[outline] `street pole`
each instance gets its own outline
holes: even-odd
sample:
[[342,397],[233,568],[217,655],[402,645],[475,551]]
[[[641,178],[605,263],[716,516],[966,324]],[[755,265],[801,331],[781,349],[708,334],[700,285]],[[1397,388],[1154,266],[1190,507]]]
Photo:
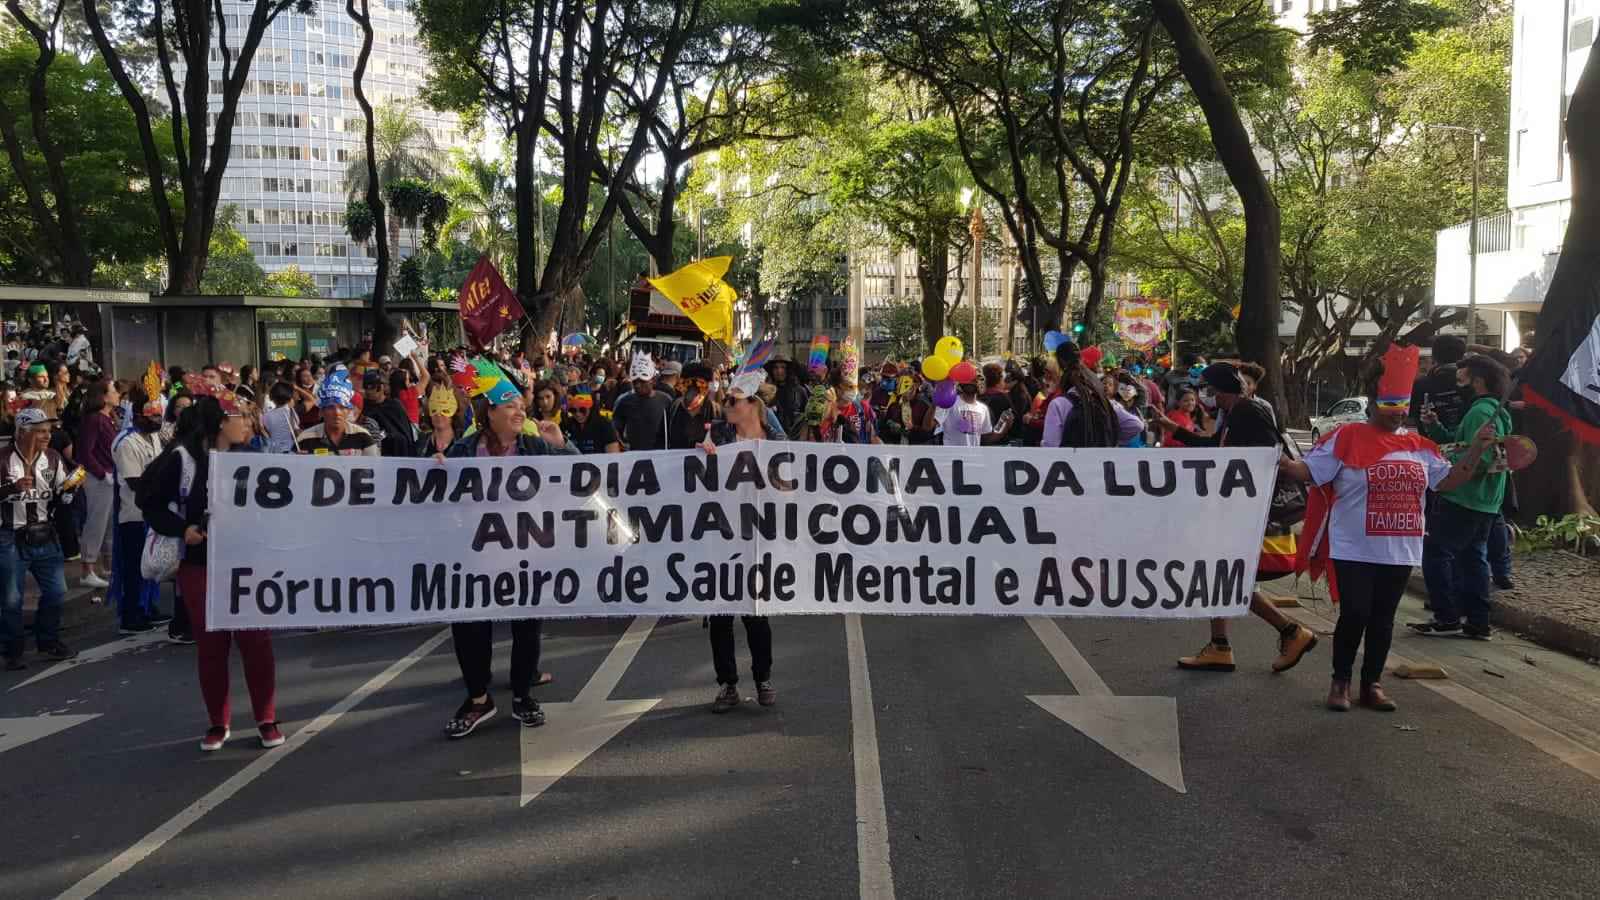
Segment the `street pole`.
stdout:
[[704,209],[698,209],[696,213],[697,237],[697,259],[704,259],[703,225]]
[[979,340],[978,321],[982,303],[982,245],[985,232],[985,225],[981,213],[981,203],[975,203],[973,214],[969,227],[973,240],[973,261],[972,274],[973,282],[972,323],[972,356],[975,361],[980,358],[981,345]]
[[1481,147],[1484,135],[1481,131],[1473,131],[1473,158],[1471,216],[1469,228],[1469,300],[1468,345],[1476,343],[1477,323],[1477,280],[1479,197]]

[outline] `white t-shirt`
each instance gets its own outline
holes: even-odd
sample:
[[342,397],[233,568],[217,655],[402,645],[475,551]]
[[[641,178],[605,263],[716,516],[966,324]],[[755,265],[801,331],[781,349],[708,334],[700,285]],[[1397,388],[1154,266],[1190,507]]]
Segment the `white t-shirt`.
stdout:
[[1330,558],[1343,561],[1409,566],[1421,565],[1425,525],[1425,493],[1447,478],[1451,465],[1438,454],[1425,451],[1394,451],[1364,470],[1345,467],[1333,453],[1334,440],[1327,440],[1304,457],[1316,485],[1334,484],[1335,500],[1329,519]]
[[136,502],[134,491],[129,481],[140,477],[148,466],[159,454],[163,445],[160,434],[146,434],[138,432],[130,432],[119,437],[113,445],[112,454],[116,469],[120,499],[118,514],[118,524],[139,522],[143,520],[141,512]]
[[950,408],[943,422],[944,446],[981,446],[982,437],[993,432],[993,425],[988,407],[980,400],[969,403],[959,397],[954,405]]

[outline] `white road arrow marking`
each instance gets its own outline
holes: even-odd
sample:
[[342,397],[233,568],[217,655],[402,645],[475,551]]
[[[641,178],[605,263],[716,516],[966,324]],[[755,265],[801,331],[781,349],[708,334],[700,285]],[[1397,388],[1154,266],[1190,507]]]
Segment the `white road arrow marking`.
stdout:
[[77,715],[49,715],[13,718],[0,718],[0,754],[97,718],[100,714],[79,714]]
[[164,627],[141,635],[127,636],[83,650],[76,658],[49,666],[8,689],[13,691],[70,670],[79,666],[107,660],[120,653],[146,650],[152,647],[163,645],[168,639]]
[[521,728],[521,805],[526,806],[623,730],[658,704],[660,699],[611,701],[609,697],[655,625],[657,617],[635,617],[595,673],[572,702],[543,704],[549,718],[546,725],[537,729]]
[[1116,697],[1052,618],[1032,617],[1025,619],[1076,690],[1077,695],[1031,695],[1027,698],[1119,757],[1179,793],[1187,793],[1182,773],[1175,697]]

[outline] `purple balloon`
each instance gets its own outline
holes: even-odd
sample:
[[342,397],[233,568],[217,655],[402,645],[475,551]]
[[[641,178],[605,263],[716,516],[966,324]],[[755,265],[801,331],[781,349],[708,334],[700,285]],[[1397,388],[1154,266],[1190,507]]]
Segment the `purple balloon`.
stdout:
[[954,381],[947,379],[938,383],[933,394],[933,401],[938,408],[949,409],[957,402],[957,388]]

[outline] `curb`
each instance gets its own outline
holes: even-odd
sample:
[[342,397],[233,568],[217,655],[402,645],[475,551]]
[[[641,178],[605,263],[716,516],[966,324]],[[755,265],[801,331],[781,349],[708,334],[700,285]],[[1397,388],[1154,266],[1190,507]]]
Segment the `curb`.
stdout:
[[[1524,606],[1498,593],[1491,600],[1491,621],[1493,625],[1523,634],[1543,645],[1578,656],[1586,660],[1600,657],[1600,634],[1568,621],[1561,620],[1542,611]],[[1427,597],[1426,583],[1420,572],[1413,572],[1409,579],[1408,588],[1414,593]]]

